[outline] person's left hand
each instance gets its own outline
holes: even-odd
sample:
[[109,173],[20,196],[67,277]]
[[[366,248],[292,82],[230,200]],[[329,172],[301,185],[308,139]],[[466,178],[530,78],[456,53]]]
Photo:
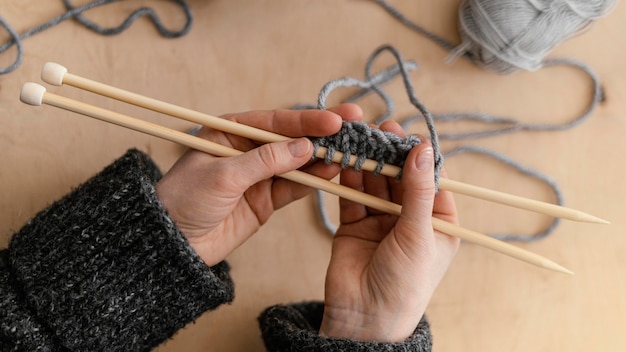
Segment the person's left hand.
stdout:
[[[253,234],[267,221],[273,211],[308,194],[311,188],[274,176],[300,168],[312,159],[313,145],[307,138],[299,138],[289,141],[260,145],[254,141],[204,127],[197,136],[246,152],[239,156],[224,158],[215,157],[195,150],[188,150],[157,185],[157,195],[173,220],[205,263],[210,266],[219,263]],[[228,115],[224,118],[290,137],[315,136],[327,136],[339,131],[342,120],[361,120],[362,112],[358,105],[344,104],[328,110],[289,110],[259,111]],[[302,170],[329,180],[340,172],[339,165],[326,165],[322,162],[313,162]]]

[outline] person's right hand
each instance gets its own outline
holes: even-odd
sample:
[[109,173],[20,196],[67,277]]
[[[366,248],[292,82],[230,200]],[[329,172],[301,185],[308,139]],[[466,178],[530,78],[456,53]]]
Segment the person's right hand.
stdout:
[[[332,254],[326,278],[324,314],[320,330],[320,335],[366,341],[393,342],[402,341],[411,335],[417,326],[435,289],[449,266],[459,246],[459,239],[433,230],[432,216],[457,224],[457,216],[452,193],[442,190],[435,196],[433,147],[427,141],[411,150],[405,163],[401,182],[382,176],[375,176],[368,172],[356,172],[350,169],[341,172],[341,184],[402,205],[401,217],[393,216],[344,199],[340,200],[340,225],[333,241]],[[394,122],[386,122],[380,128],[404,136],[401,126]]]

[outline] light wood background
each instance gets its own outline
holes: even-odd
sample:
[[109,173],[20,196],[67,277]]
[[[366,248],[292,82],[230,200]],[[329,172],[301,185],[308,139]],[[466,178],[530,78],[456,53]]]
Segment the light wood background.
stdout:
[[[370,0],[333,0],[303,1],[189,0],[196,21],[189,35],[178,39],[162,39],[147,20],[140,20],[124,33],[113,37],[101,37],[70,21],[24,41],[25,59],[19,70],[0,78],[0,248],[5,248],[11,235],[43,207],[77,186],[133,146],[147,152],[167,171],[183,149],[167,142],[48,107],[32,108],[18,102],[18,92],[24,81],[38,81],[43,62],[57,61],[77,74],[214,115],[256,109],[287,108],[299,102],[315,102],[318,91],[326,81],[343,76],[362,77],[364,64],[371,51],[387,42],[399,48],[406,59],[418,60],[421,69],[411,74],[419,96],[433,112],[482,111],[537,122],[563,122],[584,110],[592,92],[587,78],[575,70],[557,68],[500,76],[461,60],[449,65],[444,62],[448,53],[398,23]],[[589,351],[626,352],[626,244],[624,212],[623,153],[626,149],[626,46],[624,42],[626,7],[621,2],[611,13],[588,30],[558,47],[551,55],[572,57],[590,64],[600,75],[607,98],[590,120],[573,130],[557,133],[523,133],[471,142],[503,153],[556,179],[564,191],[567,205],[613,221],[610,226],[564,222],[551,237],[536,243],[519,245],[562,264],[577,273],[572,277],[546,271],[465,243],[428,308],[437,352],[464,351]],[[323,298],[323,283],[330,250],[330,238],[319,226],[311,199],[304,199],[278,212],[258,234],[229,257],[236,286],[235,303],[206,314],[157,350],[162,351],[244,351],[263,350],[256,318],[263,309],[273,304]],[[549,189],[486,159],[464,156],[446,161],[450,178],[552,202]],[[544,217],[458,196],[462,225],[483,232],[515,231],[532,234],[550,221]],[[410,18],[451,41],[458,42],[456,19],[459,0],[393,2]],[[0,1],[0,14],[20,32],[62,13],[62,1]],[[129,11],[143,5],[155,7],[166,25],[177,28],[183,24],[183,14],[169,1],[127,1],[91,11],[88,17],[104,25],[118,24]],[[191,125],[98,98],[68,87],[62,91],[66,95],[155,121],[182,130]],[[398,80],[388,86],[398,104],[397,120],[413,111]],[[373,98],[363,102],[369,119],[382,111],[382,105]],[[14,48],[0,56],[0,65],[8,65],[16,53]],[[332,94],[335,102],[350,94],[348,90]],[[2,42],[9,37],[1,31]]]

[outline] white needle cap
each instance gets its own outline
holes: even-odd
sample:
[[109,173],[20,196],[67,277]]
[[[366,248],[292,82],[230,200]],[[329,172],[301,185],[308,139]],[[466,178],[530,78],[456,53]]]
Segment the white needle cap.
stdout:
[[63,66],[59,64],[51,62],[45,63],[41,73],[41,79],[45,82],[52,85],[61,86],[63,83],[63,78],[65,74],[69,71]]
[[43,97],[46,91],[45,87],[39,84],[31,82],[28,82],[23,85],[20,95],[20,100],[24,103],[29,105],[38,106],[42,106]]

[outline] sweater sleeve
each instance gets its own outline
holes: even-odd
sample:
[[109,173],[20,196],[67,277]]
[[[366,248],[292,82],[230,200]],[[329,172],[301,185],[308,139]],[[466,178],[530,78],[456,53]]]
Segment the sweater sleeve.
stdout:
[[8,250],[0,252],[0,350],[29,351],[147,351],[158,345],[201,314],[233,299],[233,285],[226,262],[209,267],[199,258],[165,212],[157,198],[154,186],[161,174],[148,156],[132,149],[100,173],[40,213],[12,238]]
[[396,343],[386,343],[359,341],[337,338],[323,337],[318,334],[323,315],[324,306],[322,302],[304,302],[295,304],[273,306],[265,310],[259,318],[263,338],[266,348],[271,352],[299,351],[304,352],[352,351],[359,352],[373,351],[398,352],[426,352],[432,350],[432,338],[427,320],[423,318],[412,335],[404,341]]

